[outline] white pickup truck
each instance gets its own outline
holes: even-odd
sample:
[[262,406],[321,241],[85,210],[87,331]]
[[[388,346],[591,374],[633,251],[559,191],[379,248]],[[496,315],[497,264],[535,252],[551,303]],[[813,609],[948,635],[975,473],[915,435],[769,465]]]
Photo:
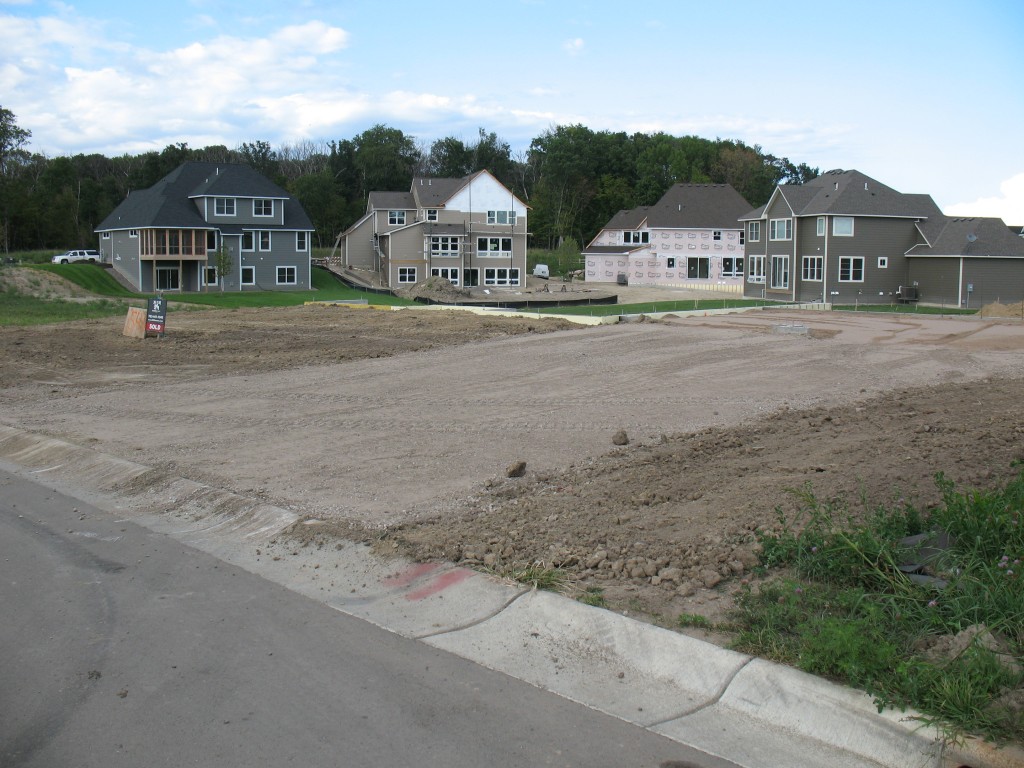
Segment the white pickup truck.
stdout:
[[59,255],[52,257],[51,262],[55,264],[65,264],[79,262],[86,262],[95,263],[100,261],[100,254],[95,250],[86,250],[71,250]]

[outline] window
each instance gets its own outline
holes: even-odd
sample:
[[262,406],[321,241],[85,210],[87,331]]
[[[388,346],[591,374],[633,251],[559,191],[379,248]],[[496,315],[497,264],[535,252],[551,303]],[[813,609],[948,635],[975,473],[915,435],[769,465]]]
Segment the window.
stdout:
[[304,231],[296,232],[296,251],[301,253],[308,251],[308,233]]
[[650,233],[645,231],[644,232],[636,231],[625,231],[623,234],[623,242],[626,244],[647,244],[650,240]]
[[398,280],[399,284],[415,284],[417,277],[417,267],[400,267],[398,270]]
[[[460,254],[460,238],[452,236],[430,236],[430,257],[435,258],[458,257]],[[479,238],[484,241],[487,238]]]
[[749,264],[749,282],[754,283],[765,283],[765,256],[752,256],[748,258]]
[[717,230],[715,230],[712,234],[712,239],[718,241],[722,240],[722,235],[721,231]]
[[823,257],[817,256],[804,256],[802,260],[802,265],[801,278],[805,281],[822,281],[823,269]]
[[749,238],[750,242],[756,242],[760,241],[760,221],[755,221],[749,223]]
[[687,277],[690,279],[708,279],[710,272],[710,257],[691,257],[687,259]]
[[259,231],[258,233],[259,251],[271,251],[271,231]]
[[207,286],[216,286],[218,282],[217,268],[214,266],[206,266],[203,271],[204,283]]
[[506,286],[514,286],[520,284],[520,270],[517,268],[488,268],[484,270],[485,275],[484,280],[485,285]]
[[833,236],[853,237],[854,233],[854,217],[838,216],[833,218]]
[[[139,232],[137,229],[133,229],[128,232],[130,238],[138,238],[139,234]],[[107,236],[106,233],[105,236]]]
[[156,272],[156,286],[157,290],[173,290],[175,291],[180,289],[179,275],[179,271],[177,267],[157,267]]
[[667,257],[666,264],[667,268],[675,268],[676,264],[676,260],[675,257]]
[[508,225],[515,225],[516,221],[516,213],[514,210],[510,211],[503,211],[489,210],[487,213],[487,224]]
[[426,220],[432,222],[438,221],[438,213],[437,209],[428,209],[426,212]]
[[773,254],[771,264],[771,288],[788,288],[789,284],[789,256],[774,256]]
[[388,225],[405,225],[405,211],[401,210],[388,210]]
[[824,237],[826,230],[826,218],[822,216],[823,217],[817,217],[816,224],[816,235],[819,237]]
[[877,264],[878,269],[887,269],[888,265],[888,257],[878,257]]
[[295,266],[278,266],[276,272],[278,285],[295,285],[297,282],[297,271]]
[[792,219],[772,219],[770,222],[770,231],[769,238],[774,241],[785,240],[792,240]]
[[274,201],[271,199],[253,199],[253,215],[256,217],[272,217],[274,214]]
[[479,269],[475,268],[466,268],[463,274],[465,287],[476,287],[480,285]]
[[459,268],[431,268],[431,275],[441,277],[447,279],[451,284],[456,286],[459,285]]
[[512,255],[512,238],[508,237],[479,237],[477,246],[478,256],[483,257],[502,258],[510,258]]
[[207,230],[206,241],[206,251],[217,251],[217,230]]
[[255,266],[243,266],[241,269],[241,285],[255,285],[256,282],[255,277]]
[[743,257],[723,257],[722,264],[722,277],[742,277],[743,273]]
[[863,282],[864,278],[864,257],[841,257],[839,264],[839,282]]
[[745,229],[741,229],[739,232],[739,243],[740,245],[744,245],[745,241]]
[[108,231],[102,233],[102,239],[110,239],[111,235],[112,234]]
[[243,231],[242,240],[242,251],[255,251],[254,240],[254,232],[250,231]]
[[232,198],[215,198],[215,215],[220,216],[236,216],[236,201]]

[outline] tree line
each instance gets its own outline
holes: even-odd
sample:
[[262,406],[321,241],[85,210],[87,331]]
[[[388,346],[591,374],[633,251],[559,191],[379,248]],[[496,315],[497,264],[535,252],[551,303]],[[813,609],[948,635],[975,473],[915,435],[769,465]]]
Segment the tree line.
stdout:
[[655,203],[673,183],[729,183],[754,206],[764,204],[778,183],[803,183],[818,175],[818,169],[775,156],[737,140],[592,130],[582,125],[554,125],[533,140],[527,150],[513,154],[508,142],[482,128],[470,142],[451,135],[424,145],[395,127],[379,124],[349,139],[299,142],[275,147],[265,141],[246,142],[235,148],[218,145],[195,149],[182,142],[157,151],[109,157],[97,153],[50,157],[30,150],[31,130],[19,126],[12,111],[0,107],[0,248],[3,252],[95,246],[94,228],[133,190],[146,189],[187,160],[249,164],[300,200],[315,226],[315,246],[330,247],[338,235],[363,215],[370,191],[406,191],[415,176],[460,177],[486,168],[531,208],[529,220],[534,247],[552,248],[569,239],[586,244],[617,211]]

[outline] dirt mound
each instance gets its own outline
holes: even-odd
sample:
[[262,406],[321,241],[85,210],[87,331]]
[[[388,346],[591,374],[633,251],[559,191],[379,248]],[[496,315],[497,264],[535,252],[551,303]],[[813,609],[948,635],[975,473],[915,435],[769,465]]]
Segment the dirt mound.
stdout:
[[981,311],[981,315],[985,317],[990,317],[1013,318],[1024,319],[1024,301],[1013,304],[1003,304],[996,302],[984,305]]
[[0,292],[12,291],[18,293],[47,299],[92,297],[97,298],[84,289],[55,274],[41,270],[22,267],[8,267],[0,268]]
[[442,303],[456,302],[470,297],[470,292],[465,289],[461,289],[451,283],[448,279],[438,276],[433,276],[409,288],[396,291],[401,297],[413,299],[426,299]]

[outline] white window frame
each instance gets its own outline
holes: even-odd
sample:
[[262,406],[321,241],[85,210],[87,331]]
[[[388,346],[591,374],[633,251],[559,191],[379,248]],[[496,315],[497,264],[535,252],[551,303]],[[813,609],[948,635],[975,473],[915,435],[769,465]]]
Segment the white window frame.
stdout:
[[296,238],[295,245],[296,252],[301,253],[307,252],[309,243],[308,232],[304,231],[297,231],[295,234]]
[[850,216],[834,216],[832,220],[832,235],[835,237],[854,237],[854,217]]
[[461,242],[458,236],[431,235],[428,239],[428,247],[431,258],[458,258],[461,254]]
[[215,207],[215,216],[232,217],[237,216],[237,206],[235,198],[214,198]]
[[823,237],[826,233],[826,217],[822,216],[818,216],[816,222],[816,236]]
[[219,277],[217,267],[212,265],[205,265],[203,271],[204,285],[208,287],[218,285]]
[[877,260],[877,269],[888,269],[888,257],[884,256],[880,256]]
[[[838,281],[842,283],[863,283],[865,274],[865,257],[861,256],[844,256],[839,258],[839,274]],[[859,278],[856,275],[859,267]]]
[[431,269],[431,275],[441,277],[446,279],[454,286],[459,286],[459,268],[435,267]]
[[[744,273],[743,270],[744,265],[743,263],[744,259],[740,256],[724,256],[722,260],[722,277],[742,277]],[[726,262],[731,260],[732,264],[732,269],[726,269]]]
[[243,230],[241,241],[241,248],[242,252],[255,252],[255,244],[257,240],[256,232],[251,230]]
[[808,282],[821,282],[823,279],[823,266],[824,260],[822,256],[808,256],[806,255],[802,257],[801,280]]
[[771,288],[776,289],[786,289],[790,287],[790,259],[788,255],[771,255]]
[[748,275],[748,282],[752,283],[765,284],[765,269],[766,259],[765,255],[753,255],[747,257],[749,270]]
[[406,222],[406,212],[403,210],[388,210],[388,226],[404,226]]
[[481,258],[512,258],[513,238],[508,236],[504,237],[500,236],[492,237],[481,236],[477,238],[477,255]]
[[138,238],[139,236],[139,230],[137,229],[131,229],[128,233],[129,238]]
[[414,284],[417,282],[417,267],[398,267],[398,283],[403,285]]
[[[770,219],[769,241],[788,241],[792,240],[792,218]],[[779,231],[781,227],[782,231],[781,236]]]
[[438,209],[426,209],[425,220],[429,222],[438,222]]
[[516,223],[516,210],[487,210],[487,224],[492,225],[510,225],[514,226]]
[[102,239],[110,239],[111,235],[112,234],[108,231],[102,233]]
[[749,223],[749,242],[759,242],[761,237],[761,221],[753,221]]
[[244,286],[249,285],[256,285],[256,271],[255,266],[249,265],[245,265],[241,266],[240,284]]
[[278,265],[276,268],[276,285],[297,285],[297,267],[292,265]]
[[258,250],[262,252],[268,252],[272,250],[272,234],[270,230],[260,230],[256,232],[256,239],[258,243]]
[[274,216],[274,199],[258,198],[252,200],[253,208],[253,216],[256,217],[266,218]]
[[484,269],[484,284],[490,286],[516,286],[520,285],[520,272],[519,268],[511,267],[488,267]]

